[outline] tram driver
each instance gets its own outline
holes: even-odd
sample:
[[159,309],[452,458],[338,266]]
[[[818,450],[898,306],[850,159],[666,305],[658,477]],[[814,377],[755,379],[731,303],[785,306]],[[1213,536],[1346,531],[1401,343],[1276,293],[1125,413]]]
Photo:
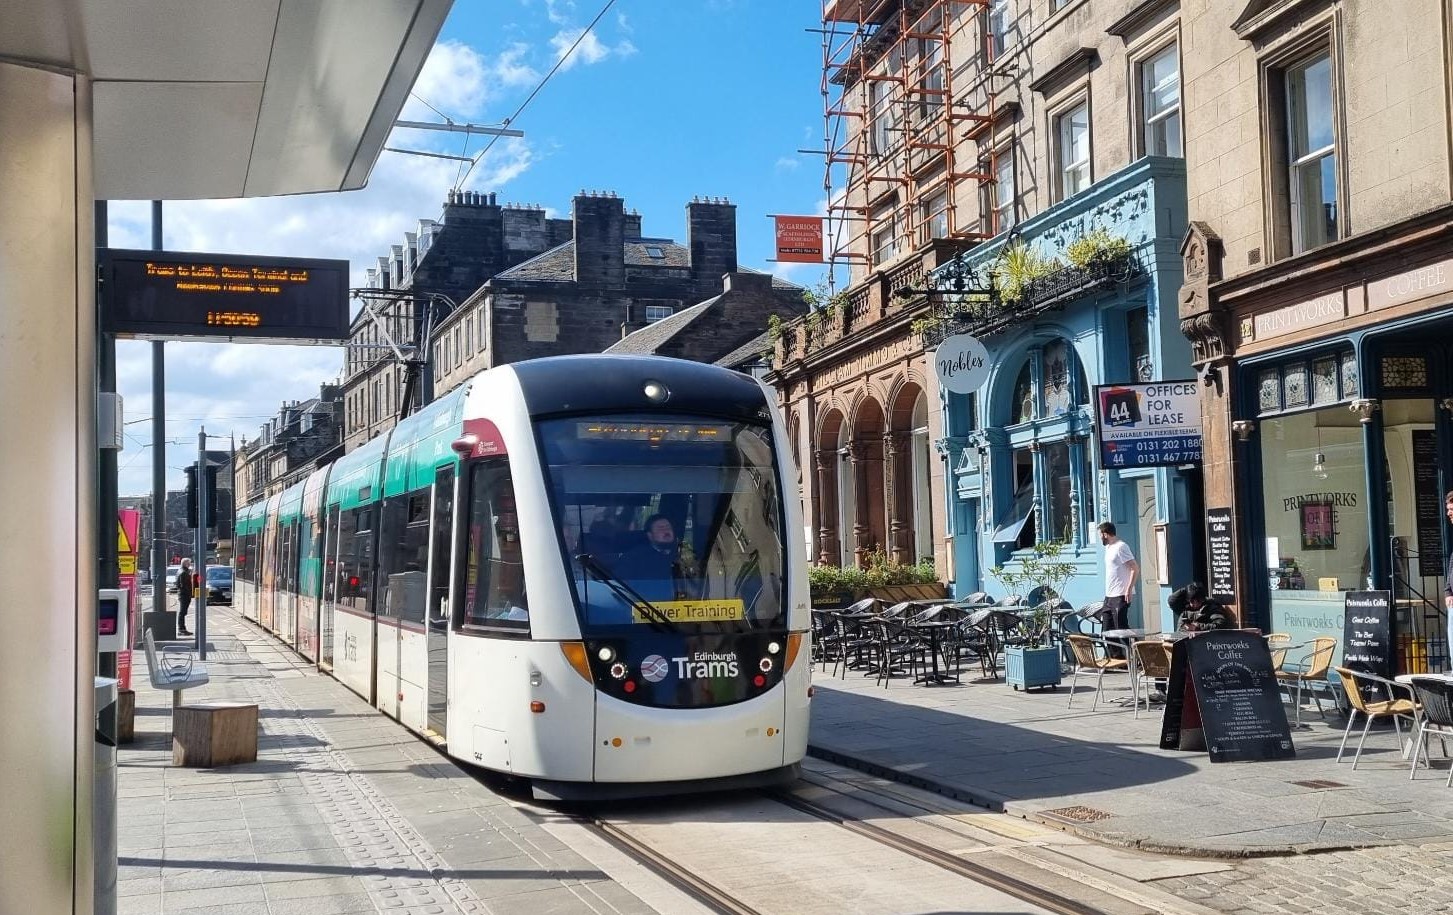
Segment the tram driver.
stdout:
[[[679,546],[672,522],[663,514],[654,514],[647,519],[643,528],[645,541],[623,553],[615,563],[614,570],[617,575],[628,580],[651,583],[651,588],[656,594],[642,594],[649,598],[674,597],[674,580],[679,574]],[[659,581],[667,584],[664,589],[656,585]]]

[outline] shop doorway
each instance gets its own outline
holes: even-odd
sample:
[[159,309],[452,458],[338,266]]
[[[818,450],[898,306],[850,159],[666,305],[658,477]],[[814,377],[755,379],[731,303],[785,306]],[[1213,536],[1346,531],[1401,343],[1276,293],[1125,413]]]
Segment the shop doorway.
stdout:
[[1450,669],[1446,611],[1443,599],[1444,560],[1447,555],[1443,537],[1443,496],[1446,481],[1441,470],[1437,407],[1432,398],[1386,399],[1382,412],[1387,491],[1388,538],[1384,539],[1396,613],[1394,626],[1398,672],[1416,673]]
[[1162,628],[1161,597],[1162,559],[1156,534],[1157,516],[1156,484],[1154,478],[1142,478],[1136,481],[1138,560],[1142,575],[1137,589],[1140,596],[1142,609],[1141,626],[1147,629]]

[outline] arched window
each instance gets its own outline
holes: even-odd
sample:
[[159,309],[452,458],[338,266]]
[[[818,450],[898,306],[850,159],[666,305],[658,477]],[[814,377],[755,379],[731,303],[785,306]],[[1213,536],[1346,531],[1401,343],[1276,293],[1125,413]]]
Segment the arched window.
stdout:
[[1061,415],[1070,411],[1075,402],[1071,385],[1073,357],[1066,342],[1062,340],[1056,340],[1044,348],[1043,355],[1044,402],[1046,415],[1051,416]]
[[1011,425],[1027,422],[1033,419],[1035,415],[1031,360],[1026,359],[1014,386],[1010,421]]

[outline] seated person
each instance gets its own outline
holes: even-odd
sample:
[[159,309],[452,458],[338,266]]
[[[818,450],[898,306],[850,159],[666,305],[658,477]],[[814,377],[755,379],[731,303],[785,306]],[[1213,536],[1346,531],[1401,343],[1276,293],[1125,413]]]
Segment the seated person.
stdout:
[[647,519],[643,529],[647,541],[624,552],[614,564],[613,572],[620,577],[630,580],[663,580],[670,581],[675,577],[678,558],[678,545],[672,523],[665,515],[657,514]]
[[1179,620],[1178,627],[1181,631],[1194,632],[1234,628],[1234,622],[1226,608],[1218,602],[1207,597],[1204,585],[1198,582],[1192,582],[1183,588],[1173,592],[1168,601],[1170,608],[1177,613]]

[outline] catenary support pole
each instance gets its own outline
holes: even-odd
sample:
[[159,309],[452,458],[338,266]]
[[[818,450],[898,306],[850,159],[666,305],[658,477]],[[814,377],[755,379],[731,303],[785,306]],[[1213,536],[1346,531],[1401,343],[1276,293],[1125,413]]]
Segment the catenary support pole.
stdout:
[[[151,559],[152,610],[166,610],[165,570],[167,566],[166,541],[167,494],[166,488],[165,391],[165,367],[164,342],[155,340],[152,344],[152,537]],[[163,244],[162,201],[152,201],[151,211],[152,229],[151,245],[153,250],[162,251]]]
[[199,431],[198,444],[198,454],[195,476],[197,498],[196,561],[194,565],[198,579],[194,588],[194,598],[196,610],[196,634],[198,657],[202,660],[206,660],[207,640],[206,601],[207,581],[206,571],[207,563],[207,520],[209,511],[207,477],[207,438],[204,427]]

